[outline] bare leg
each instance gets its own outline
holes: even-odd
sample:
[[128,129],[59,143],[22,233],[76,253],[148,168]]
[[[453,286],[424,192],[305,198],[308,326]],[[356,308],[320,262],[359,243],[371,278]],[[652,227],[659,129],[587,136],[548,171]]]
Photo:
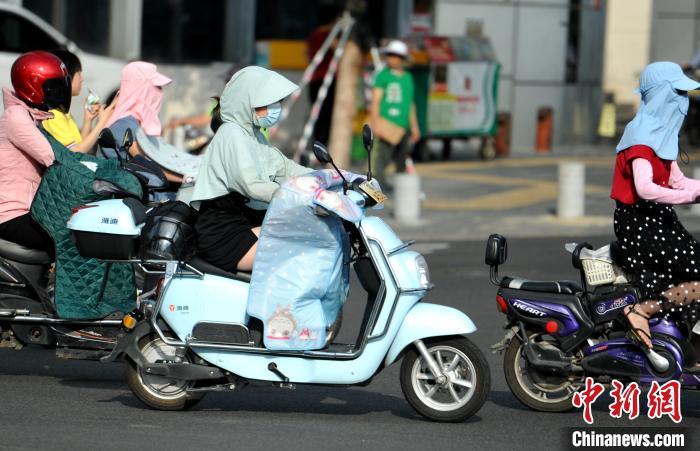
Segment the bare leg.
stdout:
[[[696,281],[685,282],[669,289],[664,294],[673,304],[672,310],[684,307],[688,307],[692,304],[700,301],[700,282]],[[691,334],[691,340],[696,352],[696,356],[700,357],[700,337],[696,334]]]
[[651,348],[653,344],[649,338],[650,334],[649,321],[647,320],[661,310],[661,302],[652,300],[648,300],[632,306],[628,306],[624,308],[624,313],[632,329],[638,329],[642,332],[636,334],[643,342],[647,347]]
[[[632,328],[637,328],[648,334],[650,333],[648,319],[661,312],[662,308],[662,301],[647,300],[634,306],[634,310],[640,314],[632,313],[632,306],[625,307],[624,312]],[[664,298],[668,300],[671,305],[670,309],[673,310],[689,305],[700,300],[700,282],[685,282],[670,288],[663,293]],[[644,333],[639,333],[640,338],[649,348],[653,344]]]
[[[237,265],[238,270],[245,271],[252,271],[255,255],[257,248],[257,241],[249,250],[240,260]],[[260,227],[256,227],[251,230],[255,235],[259,237],[261,228]]]

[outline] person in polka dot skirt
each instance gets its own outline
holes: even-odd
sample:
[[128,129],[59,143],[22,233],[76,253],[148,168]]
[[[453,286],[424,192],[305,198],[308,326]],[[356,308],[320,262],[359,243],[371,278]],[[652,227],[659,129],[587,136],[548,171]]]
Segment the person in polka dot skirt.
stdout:
[[[685,177],[676,161],[679,154],[678,135],[688,110],[688,91],[700,88],[700,83],[685,76],[680,66],[671,62],[656,62],[647,66],[640,75],[641,105],[634,119],[628,124],[618,145],[611,196],[616,202],[614,217],[614,231],[619,244],[622,269],[636,279],[642,301],[625,309],[624,313],[630,327],[630,335],[644,346],[652,347],[648,319],[658,314],[683,315],[691,325],[695,322],[700,299],[700,243],[682,226],[672,205],[693,203],[700,200],[700,181]],[[699,337],[693,336],[697,347]]]

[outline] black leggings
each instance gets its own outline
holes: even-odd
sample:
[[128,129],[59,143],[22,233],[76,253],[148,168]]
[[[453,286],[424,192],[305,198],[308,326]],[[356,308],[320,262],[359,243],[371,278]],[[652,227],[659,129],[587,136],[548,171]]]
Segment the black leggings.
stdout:
[[30,213],[28,213],[0,224],[0,238],[23,246],[32,249],[46,251],[53,259],[54,255],[54,244],[51,238],[40,225],[33,220]]

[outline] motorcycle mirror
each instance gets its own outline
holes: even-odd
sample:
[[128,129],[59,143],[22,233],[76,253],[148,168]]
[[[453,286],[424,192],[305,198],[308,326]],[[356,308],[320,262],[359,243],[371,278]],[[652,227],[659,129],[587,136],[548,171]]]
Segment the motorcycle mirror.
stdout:
[[323,164],[327,164],[332,163],[332,159],[328,151],[324,145],[316,140],[313,145],[313,152],[317,160]]
[[110,129],[108,128],[103,128],[98,137],[98,143],[100,147],[105,148],[116,149],[116,141]]
[[315,141],[313,145],[313,151],[315,156],[318,161],[324,164],[331,164],[343,181],[343,193],[346,194],[348,187],[348,183],[342,173],[333,161],[331,156],[326,147],[322,143]]
[[373,145],[374,137],[373,131],[369,124],[364,124],[362,131],[363,140],[363,144],[367,152],[370,153]]
[[122,142],[122,147],[126,150],[127,150],[132,146],[133,142],[133,133],[131,129],[127,128],[124,134]]
[[372,180],[371,163],[371,150],[373,146],[374,135],[372,129],[368,124],[364,124],[362,131],[363,144],[369,156],[368,161],[368,167],[367,180]]

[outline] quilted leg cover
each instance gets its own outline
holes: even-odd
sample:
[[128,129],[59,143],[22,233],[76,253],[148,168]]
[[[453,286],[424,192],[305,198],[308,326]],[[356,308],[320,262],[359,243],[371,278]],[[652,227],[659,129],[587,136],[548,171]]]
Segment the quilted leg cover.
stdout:
[[[135,307],[135,290],[133,268],[128,264],[111,264],[108,277],[103,292],[103,281],[107,264],[94,259],[82,257],[79,253],[66,226],[72,208],[86,203],[104,199],[92,191],[92,182],[102,172],[107,172],[113,177],[117,174],[117,181],[122,185],[135,187],[140,193],[140,186],[132,174],[117,170],[118,162],[97,159],[88,155],[74,154],[52,138],[48,137],[56,155],[56,163],[47,169],[43,177],[31,208],[32,216],[48,233],[54,240],[56,251],[56,271],[55,304],[58,314],[62,318],[76,319],[101,318],[115,311],[129,311]],[[80,161],[89,161],[98,165],[96,173],[84,165]]]

